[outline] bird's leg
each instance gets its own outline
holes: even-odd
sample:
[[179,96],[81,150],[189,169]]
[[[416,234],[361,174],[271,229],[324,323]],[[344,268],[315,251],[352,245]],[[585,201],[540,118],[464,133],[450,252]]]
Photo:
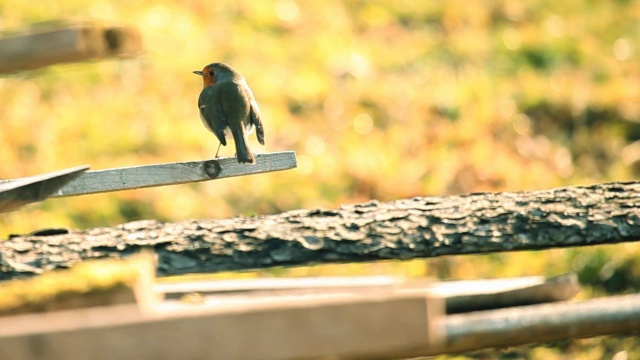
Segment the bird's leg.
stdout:
[[221,145],[221,143],[219,143],[219,145],[215,155],[215,159],[217,159],[220,157],[218,156]]

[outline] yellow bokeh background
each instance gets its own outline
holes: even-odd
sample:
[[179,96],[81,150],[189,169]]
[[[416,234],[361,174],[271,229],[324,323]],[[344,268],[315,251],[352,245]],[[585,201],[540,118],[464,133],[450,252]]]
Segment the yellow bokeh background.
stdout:
[[[165,221],[270,214],[301,208],[336,208],[341,204],[419,196],[437,196],[482,191],[515,191],[637,179],[640,169],[640,3],[629,1],[594,2],[566,1],[450,1],[446,2],[396,1],[147,1],[141,0],[40,2],[35,7],[21,0],[0,0],[0,31],[9,32],[50,20],[90,20],[134,26],[141,31],[145,52],[140,58],[60,65],[0,77],[0,179],[17,178],[87,163],[94,169],[212,158],[218,142],[201,124],[196,104],[202,81],[190,72],[216,61],[229,63],[244,74],[262,109],[267,143],[263,148],[252,135],[250,145],[255,152],[296,151],[299,164],[296,170],[200,183],[51,200],[0,215],[0,238],[48,227],[90,228],[149,218]],[[602,269],[616,265],[630,288],[635,288],[635,245],[446,258],[389,264],[353,265],[288,271],[312,274],[397,272],[414,276],[457,278],[551,274],[574,270],[588,283],[607,282]],[[233,156],[233,147],[225,147],[222,156]]]

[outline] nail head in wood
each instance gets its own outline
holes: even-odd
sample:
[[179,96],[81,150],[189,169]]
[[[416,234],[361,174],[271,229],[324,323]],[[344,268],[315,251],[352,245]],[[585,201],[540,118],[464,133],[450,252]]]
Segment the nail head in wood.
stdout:
[[220,165],[217,160],[210,160],[205,162],[204,167],[204,171],[207,176],[211,179],[215,179],[220,173],[221,169]]

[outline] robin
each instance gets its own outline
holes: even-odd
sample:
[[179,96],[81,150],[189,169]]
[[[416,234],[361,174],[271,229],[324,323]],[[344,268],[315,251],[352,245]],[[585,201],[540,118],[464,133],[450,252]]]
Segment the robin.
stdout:
[[198,105],[201,118],[206,127],[215,134],[220,142],[216,155],[216,159],[221,145],[227,146],[226,136],[230,134],[234,139],[238,163],[246,163],[255,164],[256,160],[247,143],[247,137],[255,128],[258,141],[264,146],[264,132],[261,120],[260,110],[251,90],[246,82],[245,78],[235,69],[225,63],[213,63],[204,67],[203,71],[193,71],[193,73],[203,77],[203,89],[198,100]]

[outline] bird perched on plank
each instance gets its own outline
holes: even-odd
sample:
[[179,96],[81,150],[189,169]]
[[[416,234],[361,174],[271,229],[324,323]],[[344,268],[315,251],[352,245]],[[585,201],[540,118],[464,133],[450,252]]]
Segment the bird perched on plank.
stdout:
[[[258,141],[264,146],[264,133],[260,110],[252,92],[243,76],[235,69],[225,63],[213,63],[204,67],[203,71],[193,71],[193,73],[203,77],[203,89],[198,100],[198,105],[201,119],[207,128],[214,133],[222,145],[227,146],[226,138],[229,134],[234,138],[237,159],[239,163],[255,164],[256,160],[247,143],[247,136],[255,129]],[[216,159],[220,148],[220,144],[216,153]]]

